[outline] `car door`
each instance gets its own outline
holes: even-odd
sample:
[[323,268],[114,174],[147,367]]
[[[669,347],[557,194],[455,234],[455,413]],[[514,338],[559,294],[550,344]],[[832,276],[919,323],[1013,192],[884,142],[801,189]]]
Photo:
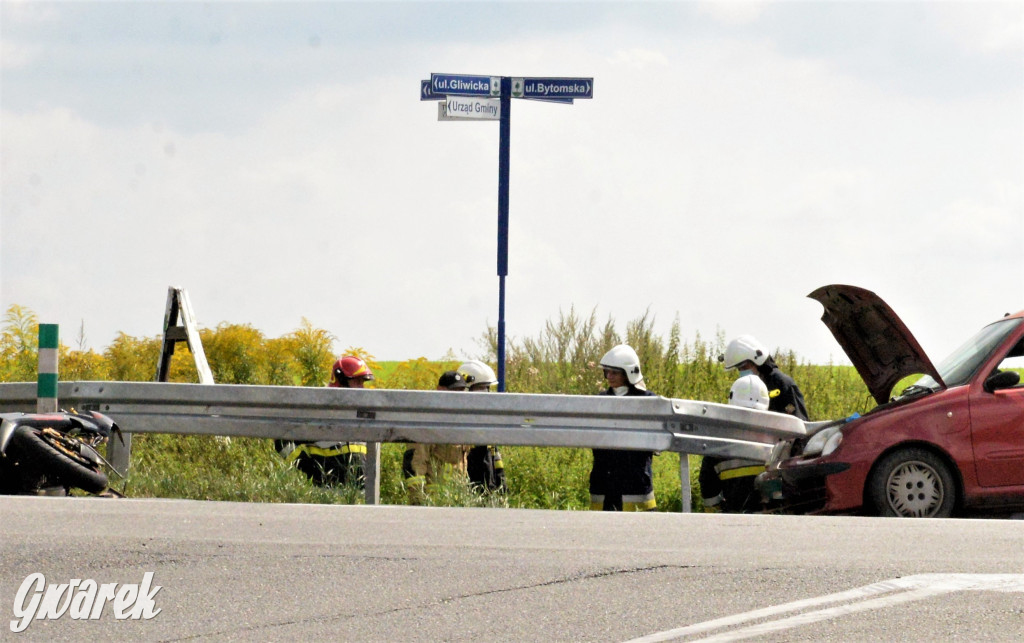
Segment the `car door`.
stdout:
[[[979,484],[984,487],[996,487],[1016,485],[1024,485],[1024,374],[1015,387],[986,392],[980,386],[972,387],[970,409],[975,466]],[[1012,348],[1005,352],[1003,359],[997,364],[997,369],[1003,371],[1009,370],[1024,371],[1024,338],[1012,340]],[[995,371],[989,370],[987,376]]]

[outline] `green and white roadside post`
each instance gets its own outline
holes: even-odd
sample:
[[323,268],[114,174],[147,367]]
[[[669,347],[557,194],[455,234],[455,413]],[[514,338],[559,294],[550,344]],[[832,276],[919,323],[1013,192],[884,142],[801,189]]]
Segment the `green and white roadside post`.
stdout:
[[59,328],[57,324],[39,324],[38,337],[37,405],[37,413],[52,413],[58,411],[58,368]]

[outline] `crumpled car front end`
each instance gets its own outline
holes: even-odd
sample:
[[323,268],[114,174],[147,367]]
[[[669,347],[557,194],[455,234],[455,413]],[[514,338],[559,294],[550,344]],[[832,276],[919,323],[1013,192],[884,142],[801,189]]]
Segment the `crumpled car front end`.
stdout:
[[[787,513],[814,514],[827,511],[831,513],[839,510],[829,491],[829,487],[835,487],[836,477],[851,468],[852,464],[834,456],[844,437],[842,430],[848,420],[821,422],[809,437],[793,441],[786,441],[777,443],[768,461],[765,472],[759,475],[757,484],[766,505],[776,512]],[[858,497],[848,509],[854,509],[862,503]],[[840,481],[838,489],[844,488]]]
[[[861,511],[865,504],[865,483],[879,457],[896,445],[924,440],[940,446],[946,444],[946,436],[965,429],[956,422],[948,422],[949,409],[957,409],[955,416],[966,417],[960,398],[962,390],[935,392],[917,386],[909,393],[877,407],[862,416],[857,414],[835,421],[808,424],[808,437],[793,441],[780,442],[775,447],[757,483],[764,499],[780,513],[853,513]],[[920,430],[922,423],[930,430]]]

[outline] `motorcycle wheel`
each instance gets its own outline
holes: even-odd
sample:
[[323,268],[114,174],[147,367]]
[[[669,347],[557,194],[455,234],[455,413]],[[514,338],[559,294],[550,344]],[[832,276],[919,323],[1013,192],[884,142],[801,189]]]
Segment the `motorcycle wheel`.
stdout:
[[71,456],[55,446],[37,430],[31,427],[22,426],[15,430],[8,448],[8,455],[17,457],[24,465],[32,467],[45,476],[48,482],[81,489],[94,494],[102,492],[108,485],[108,478],[104,473],[84,464],[84,461]]

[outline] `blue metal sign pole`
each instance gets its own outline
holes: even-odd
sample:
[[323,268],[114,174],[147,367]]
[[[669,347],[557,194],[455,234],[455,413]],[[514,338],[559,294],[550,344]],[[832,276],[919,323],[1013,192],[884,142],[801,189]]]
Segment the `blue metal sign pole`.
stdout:
[[498,392],[506,391],[505,366],[505,279],[508,273],[509,184],[510,152],[510,125],[511,77],[502,77],[500,81],[499,163],[498,206],[497,273],[499,277],[499,305],[497,337]]
[[498,392],[506,391],[505,363],[506,353],[505,320],[505,279],[508,273],[509,185],[510,147],[510,112],[511,98],[515,98],[572,104],[575,99],[589,99],[593,97],[593,78],[509,77],[432,73],[429,80],[421,81],[420,100],[444,100],[449,96],[499,97],[500,106],[498,217],[498,232],[497,271],[499,278],[499,304],[497,338]]

